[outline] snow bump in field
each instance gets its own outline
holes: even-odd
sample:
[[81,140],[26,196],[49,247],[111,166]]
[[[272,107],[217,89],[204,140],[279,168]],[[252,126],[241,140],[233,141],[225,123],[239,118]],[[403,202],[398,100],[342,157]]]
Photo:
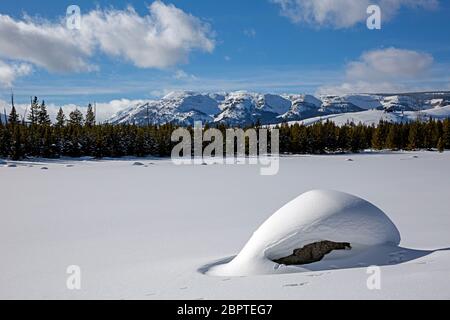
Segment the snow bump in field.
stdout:
[[[378,208],[372,204],[362,199],[352,195],[336,191],[320,190],[315,190],[303,194],[286,205],[273,214],[254,234],[239,254],[230,262],[208,268],[205,273],[216,276],[238,276],[309,271],[308,266],[313,264],[297,265],[288,265],[273,261],[288,261],[296,255],[300,256],[309,250],[321,250],[325,252],[315,263],[322,263],[332,261],[335,266],[339,260],[345,260],[378,246],[397,246],[400,242],[400,234],[393,222]],[[335,250],[325,251],[331,247]],[[313,255],[310,251],[307,255]]]

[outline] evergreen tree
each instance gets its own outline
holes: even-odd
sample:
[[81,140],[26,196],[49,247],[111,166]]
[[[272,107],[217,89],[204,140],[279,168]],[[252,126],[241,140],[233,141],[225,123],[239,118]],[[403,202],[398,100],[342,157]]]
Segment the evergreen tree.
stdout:
[[43,137],[43,141],[41,151],[41,156],[45,158],[58,158],[59,156],[59,150],[57,146],[56,139],[54,132],[50,126],[45,126],[44,129]]
[[92,127],[94,126],[96,122],[95,115],[93,111],[92,105],[90,104],[89,103],[87,110],[85,123],[87,125],[85,126]]
[[32,101],[31,104],[30,111],[27,118],[31,125],[33,125],[38,124],[40,111],[40,107],[38,103],[38,98],[35,96]]
[[83,119],[83,115],[80,110],[76,109],[69,114],[69,124],[73,126],[82,126],[84,121]]
[[382,136],[382,130],[379,125],[374,131],[373,134],[371,142],[372,148],[376,150],[380,150],[383,149],[384,145],[384,142]]
[[64,113],[61,107],[60,107],[56,117],[56,127],[61,128],[65,126],[66,122],[66,118]]
[[444,120],[443,125],[443,132],[442,132],[444,144],[446,149],[450,149],[450,118],[449,120],[448,118]]
[[13,105],[10,113],[8,119],[8,123],[12,125],[20,124],[19,123],[19,117],[16,110],[15,106]]
[[391,125],[389,129],[388,134],[386,138],[386,147],[391,150],[398,150],[399,148],[399,134],[398,125]]
[[308,126],[303,126],[305,127],[300,127],[300,136],[299,140],[300,144],[300,149],[304,149],[303,153],[313,153],[316,148],[315,146],[315,142],[314,138],[312,134],[312,128]]
[[144,129],[142,128],[138,128],[136,137],[135,142],[135,150],[136,154],[135,155],[139,157],[143,157],[146,156],[147,152],[145,137]]
[[419,129],[420,123],[417,121],[413,123],[410,126],[408,141],[408,149],[410,150],[414,150],[420,147],[420,136]]
[[10,156],[12,160],[20,160],[25,157],[24,149],[24,145],[22,137],[22,126],[16,125],[14,125],[12,129],[11,143]]
[[38,118],[38,124],[46,126],[51,125],[51,121],[48,113],[46,108],[45,101],[42,101],[42,102],[39,109]]
[[350,149],[351,149],[351,143],[349,126],[345,125],[340,128],[338,132],[338,146],[341,152],[345,152]]
[[437,138],[436,131],[437,127],[434,120],[430,117],[428,122],[427,123],[423,125],[423,124],[420,126],[424,127],[423,134],[423,139],[424,139],[423,143],[423,147],[424,147],[431,150],[431,149],[436,147],[438,140],[438,136]]
[[8,131],[5,125],[4,127],[2,122],[1,124],[0,122],[0,157],[7,157],[9,153],[7,149],[8,144],[9,142],[9,138],[7,135]]
[[444,152],[445,148],[445,144],[443,139],[441,138],[443,137],[439,138],[437,146],[437,148],[440,153]]
[[367,148],[368,144],[365,140],[364,127],[360,125],[352,127],[352,129],[350,135],[350,147],[351,147],[350,151],[354,153],[357,153]]
[[105,139],[105,135],[99,128],[96,132],[95,140],[95,144],[93,152],[93,156],[96,158],[100,158],[104,157],[108,155],[108,153],[106,150]]

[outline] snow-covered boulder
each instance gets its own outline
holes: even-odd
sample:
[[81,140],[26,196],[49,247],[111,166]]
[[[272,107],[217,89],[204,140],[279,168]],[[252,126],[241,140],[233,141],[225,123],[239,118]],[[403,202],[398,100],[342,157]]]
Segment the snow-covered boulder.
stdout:
[[351,245],[352,250],[335,251],[323,259],[344,259],[356,253],[378,245],[390,245],[395,246],[400,243],[400,233],[392,222],[380,209],[368,202],[355,196],[337,191],[321,190],[314,190],[301,195],[274,213],[254,234],[239,254],[229,263],[216,266],[209,269],[208,274],[223,276],[235,276],[291,272],[299,272],[299,267],[281,266],[273,261],[288,256],[297,249],[322,241],[345,242]]

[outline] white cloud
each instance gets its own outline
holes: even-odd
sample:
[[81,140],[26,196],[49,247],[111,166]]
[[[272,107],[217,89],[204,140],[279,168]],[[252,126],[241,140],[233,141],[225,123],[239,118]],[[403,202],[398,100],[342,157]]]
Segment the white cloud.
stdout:
[[86,60],[86,57],[92,54],[92,46],[79,37],[75,37],[73,33],[61,24],[51,24],[46,21],[33,21],[29,18],[22,20],[15,20],[9,16],[0,14],[0,57],[28,62],[44,68],[53,72],[82,71],[90,71],[92,68]]
[[[145,100],[137,100],[122,99],[118,100],[113,100],[109,102],[101,103],[97,103],[96,106],[97,122],[103,122],[109,119],[116,113],[120,111],[139,104],[143,104]],[[70,112],[74,111],[75,109],[79,109],[85,114],[87,110],[87,105],[83,106],[80,106],[73,104],[58,105],[51,103],[46,105],[47,109],[51,119],[54,121],[59,110],[59,108],[62,108],[67,118],[68,118]],[[15,106],[20,117],[26,116],[26,113],[29,112],[30,104],[25,104],[15,103]],[[3,113],[4,108],[8,114],[10,111],[10,102],[0,100],[0,113]]]
[[118,100],[113,100],[109,102],[103,103],[96,103],[97,115],[97,119],[99,122],[103,122],[111,118],[115,114],[120,111],[136,105],[144,104],[147,101],[141,100],[137,100],[122,99]]
[[32,68],[29,64],[23,63],[16,64],[18,63],[9,64],[0,60],[0,85],[7,87],[11,87],[13,82],[19,77],[26,76],[32,72]]
[[192,15],[186,13],[172,5],[166,5],[158,0],[149,6],[150,15],[142,17],[130,7],[127,11],[111,10],[104,11],[94,10],[82,18],[81,38],[86,38],[88,42],[96,43],[103,52],[109,55],[123,58],[142,68],[166,68],[187,61],[189,53],[196,49],[211,52],[216,45],[211,37],[211,31],[208,25]]
[[338,85],[334,85],[322,86],[317,89],[316,94],[319,95],[330,95],[328,94],[337,95],[347,94],[364,93],[393,93],[398,92],[415,91],[407,86],[403,84],[388,82],[381,82],[373,83],[365,81],[357,81],[355,82],[344,82]]
[[337,28],[347,28],[353,26],[358,23],[366,21],[367,17],[366,11],[369,5],[376,4],[381,7],[382,15],[382,19],[391,19],[398,11],[402,6],[431,9],[438,7],[438,0],[270,0],[274,3],[279,5],[281,10],[281,14],[285,16],[295,23],[305,23],[321,27],[324,26],[329,26]]
[[350,93],[388,92],[408,90],[413,85],[423,81],[431,72],[433,66],[434,60],[430,54],[416,51],[392,48],[369,51],[363,54],[357,61],[353,61],[347,64],[344,77],[341,84],[321,87],[318,91],[322,94],[327,93],[335,94]]
[[177,70],[173,76],[174,79],[181,80],[195,80],[197,79],[194,75],[186,73],[186,72],[180,69],[178,70]]
[[364,53],[358,61],[355,61],[348,64],[347,73],[348,78],[352,79],[367,80],[373,80],[391,78],[406,78],[410,77],[413,78],[427,71],[433,63],[434,59],[430,54],[409,50],[405,50],[393,48],[386,48],[388,49],[375,50]]
[[130,7],[126,10],[109,9],[105,10],[96,9],[82,16],[81,30],[70,30],[65,27],[64,21],[53,23],[45,20],[26,17],[21,20],[14,19],[7,15],[0,14],[0,58],[30,63],[43,68],[51,72],[82,72],[96,70],[89,60],[96,52],[101,52],[109,56],[126,60],[141,68],[166,68],[181,63],[187,62],[189,54],[194,50],[212,52],[215,46],[212,32],[209,26],[197,18],[171,5],[157,1],[149,6],[149,15],[141,16]]

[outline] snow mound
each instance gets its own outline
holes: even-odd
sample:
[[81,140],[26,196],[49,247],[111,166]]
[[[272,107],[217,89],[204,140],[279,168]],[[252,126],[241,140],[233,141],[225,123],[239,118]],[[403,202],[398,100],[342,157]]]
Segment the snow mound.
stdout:
[[349,242],[353,248],[349,251],[335,251],[324,257],[324,261],[328,259],[345,259],[375,246],[389,245],[396,246],[400,243],[400,233],[392,222],[380,209],[368,202],[355,196],[337,191],[319,190],[314,190],[301,195],[274,213],[254,234],[242,250],[233,260],[228,263],[211,267],[205,272],[210,275],[221,276],[243,276],[248,275],[299,272],[305,266],[286,266],[278,264],[272,261],[291,255],[294,250],[310,244],[322,241]]

